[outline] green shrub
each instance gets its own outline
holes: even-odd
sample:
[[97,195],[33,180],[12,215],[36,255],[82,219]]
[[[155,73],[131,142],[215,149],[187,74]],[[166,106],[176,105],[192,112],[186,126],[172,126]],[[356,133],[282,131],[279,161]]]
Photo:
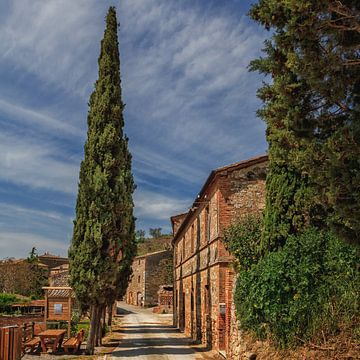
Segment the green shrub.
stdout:
[[240,218],[237,222],[232,224],[229,228],[225,230],[224,237],[224,243],[228,250],[236,257],[239,269],[248,269],[259,260],[259,247],[261,236],[262,222],[262,218],[260,214],[250,214]]
[[240,271],[235,294],[235,301],[237,312],[242,328],[253,331],[260,338],[272,338],[278,346],[283,347],[297,344],[300,339],[304,341],[314,338],[320,330],[327,334],[337,331],[339,325],[352,324],[359,315],[359,302],[358,295],[360,287],[359,262],[360,258],[355,248],[342,242],[329,232],[322,232],[314,229],[310,229],[300,235],[289,237],[283,248],[277,251],[268,253],[248,270]]
[[85,331],[84,334],[84,339],[88,339],[87,338],[89,334],[90,328],[90,322],[89,320],[79,322],[76,327],[76,332],[74,333],[78,333],[78,332],[83,329]]
[[15,294],[1,293],[0,294],[0,313],[10,313],[12,312],[12,308],[11,305],[19,301],[19,300]]

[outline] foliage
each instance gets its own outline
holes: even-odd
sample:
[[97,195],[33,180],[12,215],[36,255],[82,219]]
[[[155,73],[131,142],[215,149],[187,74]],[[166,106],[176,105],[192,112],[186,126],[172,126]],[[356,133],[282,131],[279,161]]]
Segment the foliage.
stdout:
[[27,261],[31,264],[40,262],[39,261],[38,254],[36,248],[37,247],[33,247],[29,254],[28,259],[27,257]]
[[157,276],[159,280],[159,283],[164,284],[173,284],[173,258],[171,257],[172,258],[162,259],[159,263]]
[[237,260],[238,268],[246,270],[250,268],[252,264],[256,263],[259,259],[259,250],[262,228],[262,217],[258,214],[249,214],[240,218],[225,230],[223,241],[228,250],[234,255]]
[[48,276],[47,269],[45,269],[36,262],[29,263],[28,261],[21,261],[5,260],[0,265],[0,292],[10,293],[14,293],[25,296],[29,296],[35,299],[42,298],[43,294],[42,287],[48,285]]
[[[268,137],[270,149],[270,161],[279,166],[291,166],[298,173],[298,180],[305,176],[309,182],[305,194],[306,201],[311,200],[322,213],[320,219],[326,213],[326,220],[338,233],[345,240],[358,243],[360,238],[360,150],[360,4],[358,0],[301,0],[297,1],[279,0],[260,0],[253,7],[250,14],[252,18],[267,28],[273,30],[271,39],[266,42],[265,57],[252,62],[251,68],[272,76],[274,82],[265,85],[259,91],[259,95],[266,105],[259,113],[268,124]],[[268,229],[267,218],[276,217],[277,213],[270,209],[265,216],[265,227],[268,231],[264,238],[271,242],[273,229],[282,237],[283,221],[276,221],[280,224]],[[288,208],[298,216],[297,209],[302,209],[295,201],[291,201]],[[307,206],[304,214],[306,219],[312,220],[311,208]],[[287,220],[292,220],[290,212],[284,227],[295,225]],[[287,212],[280,209],[279,213],[283,218]],[[309,197],[309,188],[313,189]],[[270,173],[274,170],[271,164]]]
[[171,248],[171,241],[172,237],[168,236],[161,236],[161,237],[153,239],[154,238],[146,239],[143,243],[139,244],[138,243],[137,252],[137,256],[138,256],[153,252],[165,250],[170,250]]
[[149,229],[149,233],[152,238],[157,238],[161,237],[162,233],[162,228],[160,227],[158,228],[151,228]]
[[132,194],[135,188],[131,170],[131,155],[128,149],[128,139],[123,133],[124,120],[123,115],[124,104],[121,99],[120,74],[120,65],[118,45],[116,12],[114,7],[110,7],[106,19],[106,25],[99,58],[99,72],[94,91],[90,97],[88,119],[88,134],[85,146],[85,157],[81,164],[79,186],[72,242],[69,250],[70,270],[70,280],[82,309],[90,306],[92,326],[88,343],[88,351],[93,352],[95,333],[99,335],[100,318],[104,307],[112,303],[127,283],[132,259],[136,252]]
[[358,318],[360,314],[358,291],[360,287],[359,255],[354,248],[344,243],[331,233],[310,228],[302,234],[290,236],[283,248],[267,254],[247,271],[240,271],[237,283],[235,298],[236,307],[241,326],[245,329],[254,331],[259,338],[271,337],[280,346],[295,345],[300,338],[305,341],[314,338],[320,330],[325,334],[336,332],[338,327],[347,323],[351,324],[354,318]]
[[145,240],[145,231],[141,229],[139,230],[137,230],[135,234],[135,238],[137,243],[143,243]]
[[14,294],[4,293],[0,293],[0,313],[12,313],[12,309],[11,305],[17,302],[19,302],[19,298]]

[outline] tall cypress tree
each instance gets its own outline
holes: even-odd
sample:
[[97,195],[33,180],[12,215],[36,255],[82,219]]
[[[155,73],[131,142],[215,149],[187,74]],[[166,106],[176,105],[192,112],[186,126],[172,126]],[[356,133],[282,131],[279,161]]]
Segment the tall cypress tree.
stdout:
[[70,268],[70,281],[82,309],[90,309],[91,325],[87,347],[88,353],[93,353],[101,324],[100,320],[107,304],[113,301],[126,285],[132,258],[136,253],[132,195],[135,188],[131,170],[131,156],[128,149],[128,140],[123,133],[124,120],[123,115],[124,105],[121,98],[120,73],[120,65],[118,45],[116,12],[114,7],[110,7],[106,19],[106,27],[102,41],[100,55],[98,61],[99,69],[97,81],[89,102],[87,141],[84,148],[85,156],[80,168],[80,177],[72,242],[69,250]]
[[[314,221],[318,224],[321,217],[334,227],[345,240],[360,241],[360,219],[360,105],[360,3],[356,0],[300,0],[296,1],[278,0],[260,0],[252,9],[250,15],[268,29],[273,29],[273,34],[265,49],[266,56],[252,63],[252,68],[273,76],[273,83],[265,86],[258,92],[265,105],[260,114],[268,124],[268,134],[270,158],[270,172],[268,180],[268,200],[265,218],[269,220],[264,232],[265,238],[281,230],[284,235],[295,221],[299,224]],[[288,188],[287,183],[298,188],[295,192]],[[279,171],[278,165],[283,166],[279,177],[275,174]],[[282,202],[290,194],[291,201]],[[285,226],[274,226],[277,221]],[[283,182],[281,177],[290,181]]]

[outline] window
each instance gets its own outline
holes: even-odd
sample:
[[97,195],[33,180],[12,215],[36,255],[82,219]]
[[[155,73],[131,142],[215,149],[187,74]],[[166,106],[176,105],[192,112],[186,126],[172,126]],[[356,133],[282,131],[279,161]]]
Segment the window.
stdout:
[[182,251],[183,249],[182,253],[183,253],[182,259],[185,259],[185,236],[182,240],[182,246],[183,244]]
[[205,311],[205,315],[208,315],[209,313],[209,285],[205,285],[205,295],[204,299]]
[[207,206],[205,210],[205,238],[206,242],[209,242],[210,238],[210,213],[209,206]]
[[201,235],[200,226],[201,222],[200,221],[200,216],[198,216],[197,219],[197,242],[196,247],[198,250],[200,246],[200,242],[201,238],[200,240]]
[[139,284],[141,280],[141,276],[139,274],[138,278],[138,282]]
[[195,235],[194,233],[195,229],[194,228],[194,223],[191,227],[191,254],[195,253],[194,252],[194,242],[195,238],[194,240]]

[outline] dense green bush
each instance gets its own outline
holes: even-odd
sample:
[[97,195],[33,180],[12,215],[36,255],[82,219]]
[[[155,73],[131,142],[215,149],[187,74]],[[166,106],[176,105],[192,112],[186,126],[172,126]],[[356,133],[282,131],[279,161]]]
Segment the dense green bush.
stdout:
[[320,330],[325,334],[330,334],[338,330],[338,326],[354,324],[359,315],[359,300],[358,296],[360,287],[359,263],[360,258],[356,249],[342,242],[331,233],[314,229],[308,229],[302,235],[290,236],[282,249],[269,253],[262,258],[248,270],[240,271],[235,294],[235,301],[238,315],[242,328],[253,331],[259,338],[272,338],[277,345],[281,347],[295,345],[300,339],[304,341],[314,338]]
[[19,301],[19,300],[15,294],[1,293],[0,294],[0,313],[11,313],[12,311],[11,305]]
[[228,228],[225,230],[224,237],[224,242],[227,249],[237,258],[237,264],[239,269],[249,269],[251,265],[257,262],[259,258],[259,246],[261,237],[262,221],[262,216],[259,214],[249,214],[239,219]]

